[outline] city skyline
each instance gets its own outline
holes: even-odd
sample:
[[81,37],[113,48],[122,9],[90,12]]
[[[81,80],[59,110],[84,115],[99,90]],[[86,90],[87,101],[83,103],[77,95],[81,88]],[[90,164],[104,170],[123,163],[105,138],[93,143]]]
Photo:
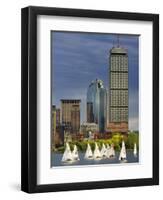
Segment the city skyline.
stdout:
[[[109,66],[109,52],[113,45],[116,45],[117,35],[115,34],[80,33],[66,32],[52,32],[52,104],[60,108],[60,99],[81,99],[81,123],[86,121],[86,99],[87,89],[92,80],[100,79],[104,82],[104,86],[108,91],[108,75],[107,77]],[[138,36],[124,35],[120,35],[120,46],[128,49],[129,63],[129,129],[138,130]]]

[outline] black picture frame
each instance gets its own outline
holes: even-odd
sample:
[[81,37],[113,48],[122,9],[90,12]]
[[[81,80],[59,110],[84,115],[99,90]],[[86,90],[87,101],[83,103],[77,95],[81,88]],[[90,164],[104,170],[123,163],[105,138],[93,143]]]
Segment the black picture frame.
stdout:
[[[69,9],[63,8],[38,7],[30,6],[30,7],[22,8],[21,15],[21,78],[22,76],[21,85],[21,134],[21,190],[30,193],[74,190],[95,189],[105,188],[126,187],[136,186],[159,185],[159,14],[132,13],[124,12],[103,11],[95,10]],[[37,182],[37,116],[37,15],[65,16],[90,18],[115,19],[146,21],[151,21],[153,24],[153,178],[145,178],[125,180],[104,181],[72,183],[56,184],[38,185]]]

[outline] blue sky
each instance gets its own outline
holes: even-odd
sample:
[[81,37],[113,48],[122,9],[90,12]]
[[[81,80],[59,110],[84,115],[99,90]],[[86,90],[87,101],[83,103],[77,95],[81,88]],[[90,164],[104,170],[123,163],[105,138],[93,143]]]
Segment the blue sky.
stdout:
[[[86,97],[87,89],[91,81],[97,78],[103,80],[105,88],[108,89],[109,57],[109,52],[112,47],[117,44],[117,35],[115,34],[88,33],[68,32],[57,32],[53,31],[52,34],[52,103],[58,107],[60,107],[60,99],[82,99],[81,108],[81,122],[86,121]],[[138,81],[138,76],[139,72],[138,63],[138,36],[134,35],[120,35],[119,37],[120,45],[128,50],[129,64],[129,128],[131,129],[138,130]]]

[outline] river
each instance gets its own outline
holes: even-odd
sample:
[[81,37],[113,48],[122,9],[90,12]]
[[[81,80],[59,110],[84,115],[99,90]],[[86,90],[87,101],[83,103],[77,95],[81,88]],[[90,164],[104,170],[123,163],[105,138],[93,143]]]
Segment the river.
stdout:
[[[69,163],[64,163],[60,160],[62,160],[63,153],[60,153],[52,152],[51,162],[51,166],[54,167],[62,166],[66,166],[83,165],[91,165],[108,164],[118,164],[123,163],[118,159],[119,157],[119,152],[116,152],[115,157],[116,158],[107,159],[109,158],[98,160],[90,160],[84,159],[84,157],[85,153],[79,152],[79,156],[80,160],[75,162]],[[135,163],[139,162],[139,156],[134,156],[133,151],[129,150],[127,150],[127,162],[124,164],[131,163]]]

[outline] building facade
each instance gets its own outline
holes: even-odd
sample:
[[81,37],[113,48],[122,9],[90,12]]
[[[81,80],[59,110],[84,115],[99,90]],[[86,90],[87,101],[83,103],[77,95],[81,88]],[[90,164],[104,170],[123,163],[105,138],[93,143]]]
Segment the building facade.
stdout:
[[93,109],[93,102],[87,102],[87,122],[92,123],[94,122],[94,118]]
[[60,126],[61,122],[61,116],[60,109],[58,108],[56,108],[56,126]]
[[72,134],[78,134],[80,129],[80,104],[81,100],[75,99],[62,99],[61,102],[61,121],[62,125],[66,126],[66,132]]
[[51,132],[52,142],[52,147],[56,147],[62,145],[63,143],[63,131],[62,131],[63,129],[60,123],[60,110],[58,107],[57,109],[55,105],[53,105],[52,108],[52,124],[51,128],[52,134]]
[[104,133],[106,125],[106,118],[107,104],[107,100],[106,89],[104,88],[103,81],[98,79],[94,80],[96,81],[92,81],[88,88],[87,93],[87,122],[90,123],[94,123],[98,124],[99,130],[99,132]]
[[119,47],[113,47],[110,51],[110,55],[109,76],[109,97],[108,101],[109,107],[109,121],[108,130],[112,132],[116,132],[127,133],[128,129],[128,55],[127,50],[118,46]]
[[52,116],[51,129],[51,133],[52,145],[55,145],[55,141],[56,129],[56,107],[54,104],[52,107]]
[[80,125],[80,107],[77,103],[77,105],[72,105],[71,115],[71,119],[72,133],[77,134],[79,133]]

